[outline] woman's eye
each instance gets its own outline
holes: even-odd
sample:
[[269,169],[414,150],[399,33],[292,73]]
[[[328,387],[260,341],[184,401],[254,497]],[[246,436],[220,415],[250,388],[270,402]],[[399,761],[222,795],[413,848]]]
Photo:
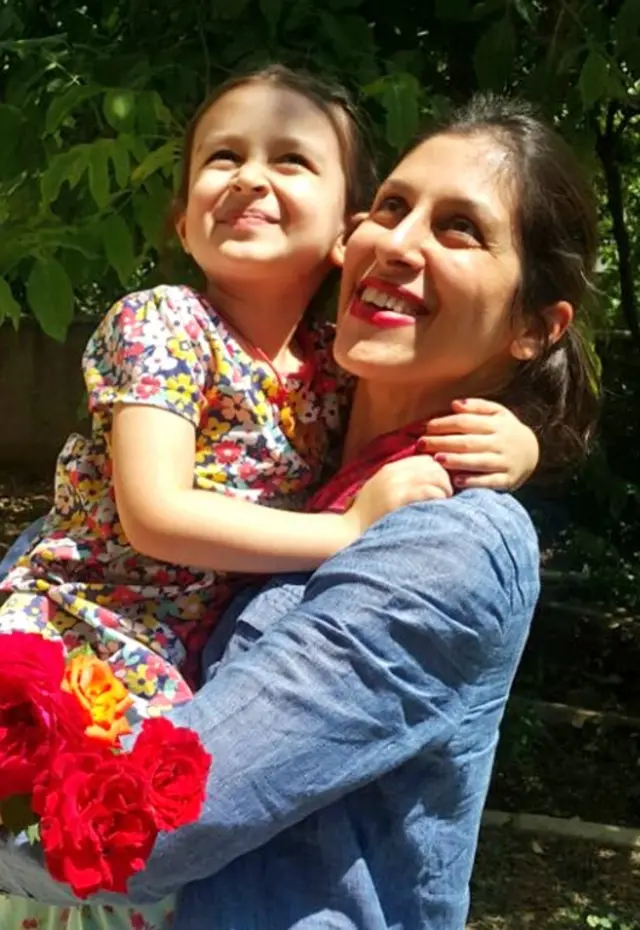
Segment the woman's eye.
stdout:
[[452,232],[462,237],[472,239],[480,243],[483,243],[483,237],[477,225],[471,220],[463,216],[456,215],[439,221],[438,226],[442,232]]
[[207,160],[207,164],[215,162],[231,162],[236,164],[240,161],[240,157],[237,153],[230,149],[219,149],[210,154]]

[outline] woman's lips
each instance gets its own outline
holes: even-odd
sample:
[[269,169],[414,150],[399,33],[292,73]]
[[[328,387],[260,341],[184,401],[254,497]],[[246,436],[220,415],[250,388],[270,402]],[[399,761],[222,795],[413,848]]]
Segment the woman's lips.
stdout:
[[363,302],[359,296],[354,296],[349,306],[348,310],[349,314],[370,324],[382,329],[389,328],[387,329],[410,326],[415,326],[417,321],[416,317],[394,311],[371,304]]

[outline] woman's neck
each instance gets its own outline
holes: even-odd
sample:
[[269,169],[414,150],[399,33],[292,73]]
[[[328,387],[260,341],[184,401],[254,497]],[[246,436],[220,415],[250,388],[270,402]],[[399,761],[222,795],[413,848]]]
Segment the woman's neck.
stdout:
[[207,297],[216,311],[220,313],[247,346],[257,348],[269,359],[277,370],[283,372],[296,367],[299,353],[292,342],[297,328],[317,287],[317,282],[291,281],[283,282],[277,280],[277,274],[270,279],[262,280],[234,281],[223,286],[209,281],[207,288]]
[[487,382],[482,388],[474,378],[469,381],[456,380],[445,384],[419,387],[412,383],[393,383],[360,379],[357,384],[343,451],[343,461],[346,462],[359,455],[368,444],[380,436],[421,420],[426,421],[436,416],[445,415],[452,412],[451,405],[454,400],[466,397],[490,396],[491,390]]

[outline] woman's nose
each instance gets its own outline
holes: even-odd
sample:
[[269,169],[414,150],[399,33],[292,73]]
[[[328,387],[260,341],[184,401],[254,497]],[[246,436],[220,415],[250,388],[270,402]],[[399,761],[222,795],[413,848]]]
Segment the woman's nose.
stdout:
[[267,184],[265,176],[261,166],[254,162],[247,161],[239,167],[232,182],[232,188],[239,193],[254,193],[258,194],[264,192],[267,188]]
[[380,235],[377,244],[377,255],[379,263],[390,268],[396,268],[403,267],[418,271],[425,267],[425,257],[424,246],[425,238],[419,223],[411,222],[408,216],[406,219],[393,228]]

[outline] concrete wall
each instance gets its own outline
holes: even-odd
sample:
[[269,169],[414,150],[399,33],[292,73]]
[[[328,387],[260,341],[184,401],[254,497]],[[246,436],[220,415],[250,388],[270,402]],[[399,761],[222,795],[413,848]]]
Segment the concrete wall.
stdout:
[[17,333],[11,325],[0,326],[0,467],[33,474],[50,474],[56,457],[69,433],[75,430],[85,432],[89,421],[82,422],[83,383],[80,366],[81,355],[96,324],[92,322],[75,323],[71,328],[66,342],[61,344],[45,336],[35,322],[23,321]]

